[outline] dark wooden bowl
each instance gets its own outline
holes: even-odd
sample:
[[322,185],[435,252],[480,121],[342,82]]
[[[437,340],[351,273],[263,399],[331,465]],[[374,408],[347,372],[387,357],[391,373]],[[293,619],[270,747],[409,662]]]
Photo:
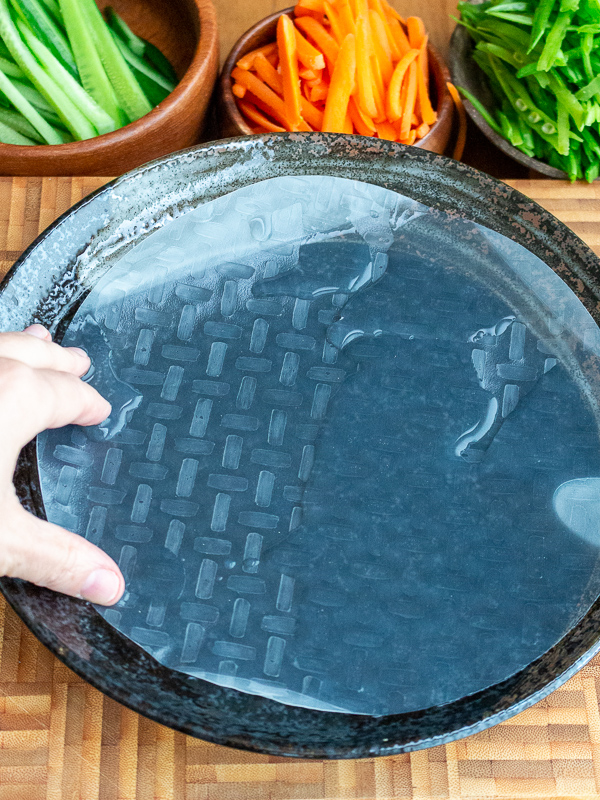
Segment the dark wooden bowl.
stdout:
[[58,145],[20,146],[0,144],[0,175],[87,175],[116,176],[152,159],[190,146],[198,142],[218,71],[218,36],[216,14],[212,0],[96,0],[100,9],[111,4],[136,33],[155,44],[171,61],[180,80],[174,91],[158,106],[142,118],[116,131],[84,141]]
[[[253,130],[246,121],[239,110],[231,90],[231,73],[237,61],[244,55],[252,50],[275,40],[277,20],[283,12],[293,17],[293,7],[275,13],[261,20],[244,33],[232,48],[222,69],[217,92],[217,110],[220,134],[225,138],[252,134]],[[435,88],[438,118],[428,134],[413,145],[440,154],[444,153],[451,134],[453,123],[453,103],[446,84],[450,79],[449,70],[437,51],[430,44],[428,49],[431,78]]]
[[[450,63],[453,83],[457,86],[463,87],[479,100],[485,108],[491,111],[494,105],[492,96],[488,85],[487,77],[472,58],[472,39],[466,29],[458,25],[453,32],[450,43]],[[485,136],[497,147],[510,157],[532,170],[555,179],[566,179],[566,173],[543,162],[527,155],[512,145],[489,126],[477,109],[468,100],[462,98],[468,115]]]

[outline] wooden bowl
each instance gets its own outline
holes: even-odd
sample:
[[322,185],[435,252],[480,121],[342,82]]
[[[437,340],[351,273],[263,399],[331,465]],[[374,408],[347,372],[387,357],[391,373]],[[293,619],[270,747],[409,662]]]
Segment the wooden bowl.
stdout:
[[59,145],[20,146],[0,144],[0,175],[88,175],[115,176],[158,157],[190,146],[198,142],[218,71],[218,36],[216,14],[212,0],[96,0],[100,9],[111,4],[136,33],[155,44],[172,63],[180,80],[174,91],[146,116],[116,131],[87,140]]
[[[275,13],[263,19],[250,28],[234,45],[223,67],[219,81],[217,100],[217,110],[220,133],[224,138],[253,134],[254,132],[242,115],[238,108],[231,90],[231,73],[237,61],[244,55],[252,50],[275,40],[277,21],[282,12],[293,18],[293,7]],[[443,154],[450,138],[453,122],[453,102],[446,85],[450,78],[449,70],[437,51],[429,44],[428,51],[431,80],[434,91],[434,103],[439,117],[428,134],[413,145],[439,154]]]

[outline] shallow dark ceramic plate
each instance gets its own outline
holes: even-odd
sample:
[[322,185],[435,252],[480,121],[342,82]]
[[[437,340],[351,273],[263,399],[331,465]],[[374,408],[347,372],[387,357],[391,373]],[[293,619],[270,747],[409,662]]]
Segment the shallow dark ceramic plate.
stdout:
[[[458,87],[463,87],[482,103],[485,108],[489,110],[493,108],[493,103],[486,76],[471,57],[472,47],[472,40],[468,32],[464,27],[457,25],[451,37],[449,60],[453,83]],[[478,111],[467,99],[463,98],[464,105],[469,116],[477,126],[493,144],[513,159],[532,170],[556,179],[567,179],[566,173],[539,160],[528,156],[510,143],[491,128]]]
[[[0,294],[0,330],[19,329],[36,320],[48,325],[59,339],[94,284],[129,250],[159,228],[204,203],[261,180],[283,176],[329,175],[384,187],[425,205],[432,215],[447,214],[458,221],[471,220],[520,244],[555,272],[579,298],[595,322],[598,318],[595,288],[600,273],[598,260],[572,232],[533,202],[503,184],[454,161],[412,148],[332,134],[290,134],[252,137],[208,145],[154,162],[108,185],[66,214],[37,240],[10,272]],[[517,713],[556,689],[600,649],[600,607],[592,578],[578,595],[573,623],[552,647],[536,651],[540,597],[553,589],[546,584],[541,596],[535,582],[542,552],[535,549],[543,536],[527,534],[532,557],[527,564],[520,599],[534,613],[519,633],[518,642],[531,647],[531,661],[509,677],[458,699],[406,712],[376,716],[318,711],[291,706],[208,682],[165,667],[107,623],[91,605],[42,590],[17,580],[2,579],[2,592],[34,633],[77,673],[116,700],[161,723],[216,743],[275,754],[328,758],[386,755],[432,746],[480,731]],[[44,515],[35,451],[31,447],[23,454],[15,480],[23,502],[36,513]],[[450,601],[463,590],[448,580],[465,581],[459,564],[453,564],[438,586]],[[503,626],[491,608],[472,624],[493,638]],[[595,562],[596,548],[573,544],[578,556],[561,568],[578,571],[585,560]],[[433,287],[424,287],[441,316],[452,313],[457,296],[438,299]],[[443,667],[455,657],[447,639],[434,642]],[[511,348],[523,347],[525,332],[517,326],[511,334]],[[534,400],[534,417],[547,415],[547,396]],[[420,614],[407,602],[400,614],[414,625]],[[483,559],[495,567],[503,558],[491,546]],[[419,558],[424,544],[403,538],[403,544]],[[406,598],[414,597],[408,572],[403,576]],[[502,336],[513,321],[481,336]],[[539,531],[539,521],[528,519],[528,530]],[[359,651],[371,646],[364,639],[353,643]],[[445,336],[446,359],[450,347],[456,336]],[[582,475],[590,475],[589,464],[580,460]],[[480,584],[487,580],[487,566],[476,578]],[[594,433],[577,431],[579,447],[583,438]],[[553,470],[552,464],[542,464],[540,470]],[[415,339],[400,331],[402,341]],[[543,367],[553,375],[553,363]],[[594,394],[593,379],[586,384]],[[591,338],[598,333],[592,322]]]

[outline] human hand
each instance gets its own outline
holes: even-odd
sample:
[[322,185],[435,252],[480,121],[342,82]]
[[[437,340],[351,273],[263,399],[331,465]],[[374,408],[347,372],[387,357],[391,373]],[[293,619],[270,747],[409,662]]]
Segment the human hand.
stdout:
[[12,479],[18,456],[21,448],[43,430],[73,424],[88,426],[103,422],[111,412],[110,404],[94,389],[79,379],[89,370],[90,360],[84,352],[76,348],[64,348],[52,343],[50,333],[40,325],[33,325],[21,333],[0,333],[0,575],[24,579],[41,586],[104,605],[111,605],[120,598],[124,590],[124,580],[115,562],[101,550],[82,537],[34,516],[23,509],[14,490]]

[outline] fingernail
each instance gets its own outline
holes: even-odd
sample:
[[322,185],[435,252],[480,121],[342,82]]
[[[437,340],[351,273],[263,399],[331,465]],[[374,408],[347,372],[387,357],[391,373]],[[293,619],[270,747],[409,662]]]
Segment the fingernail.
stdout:
[[86,359],[86,361],[90,361],[89,356],[86,352],[86,351],[81,348],[77,347],[69,347],[71,348],[67,348],[75,354],[81,357]]
[[28,334],[40,339],[46,339],[50,337],[48,330],[43,326],[39,324],[34,324],[27,327],[24,331],[24,333]]
[[120,580],[115,572],[105,569],[100,568],[92,572],[88,577],[81,588],[81,594],[82,598],[91,602],[108,605],[114,603],[118,598],[118,592],[120,588]]

